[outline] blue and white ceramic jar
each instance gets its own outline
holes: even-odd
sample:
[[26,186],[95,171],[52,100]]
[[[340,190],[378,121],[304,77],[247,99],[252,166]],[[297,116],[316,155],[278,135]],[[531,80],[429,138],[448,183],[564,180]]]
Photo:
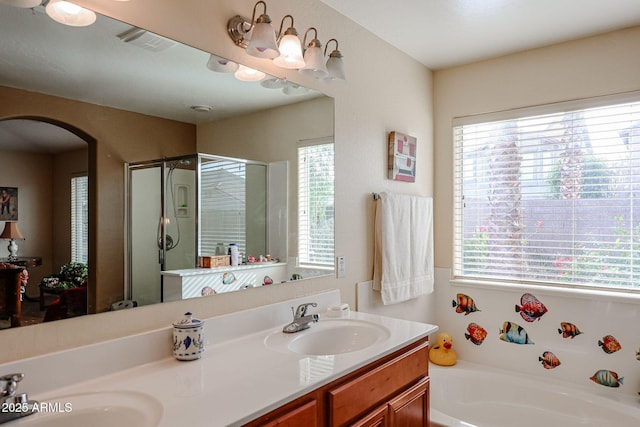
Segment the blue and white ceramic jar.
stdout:
[[187,312],[183,318],[173,324],[173,353],[175,358],[179,360],[186,361],[195,360],[199,359],[204,351],[204,324],[201,320],[193,318],[192,313]]

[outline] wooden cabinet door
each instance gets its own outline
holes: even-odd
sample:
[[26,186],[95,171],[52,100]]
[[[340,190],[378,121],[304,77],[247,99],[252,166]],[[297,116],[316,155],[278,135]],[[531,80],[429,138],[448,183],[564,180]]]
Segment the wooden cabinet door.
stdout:
[[371,412],[361,419],[354,422],[350,427],[388,427],[388,411],[389,413],[388,405],[384,405],[376,410]]
[[317,403],[316,400],[312,400],[285,413],[278,416],[274,419],[269,420],[259,419],[254,423],[251,424],[254,425],[264,427],[273,427],[277,426],[284,427],[318,427]]
[[428,393],[429,387],[429,379],[425,378],[418,383],[389,402],[389,427],[416,427],[429,426],[429,397]]

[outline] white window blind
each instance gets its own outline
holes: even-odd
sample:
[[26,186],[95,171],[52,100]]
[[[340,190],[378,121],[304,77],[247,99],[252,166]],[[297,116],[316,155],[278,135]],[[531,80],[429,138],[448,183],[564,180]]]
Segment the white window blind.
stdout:
[[504,114],[508,119],[483,121],[483,117],[464,118],[454,124],[455,158],[455,194],[454,223],[455,235],[454,274],[456,278],[640,290],[640,101],[640,95],[635,95],[636,102],[611,102],[591,108],[563,108],[563,104],[551,106],[556,112],[532,115]]
[[334,266],[334,146],[332,142],[313,145],[298,145],[298,220],[299,240],[298,249],[299,263],[304,266]]
[[202,254],[214,255],[217,243],[224,243],[225,251],[230,243],[236,243],[241,254],[246,252],[246,165],[237,161],[221,160],[213,160],[201,163],[201,204],[200,219],[201,223],[200,250]]
[[75,176],[71,178],[71,262],[81,262],[86,264],[88,261],[88,176]]

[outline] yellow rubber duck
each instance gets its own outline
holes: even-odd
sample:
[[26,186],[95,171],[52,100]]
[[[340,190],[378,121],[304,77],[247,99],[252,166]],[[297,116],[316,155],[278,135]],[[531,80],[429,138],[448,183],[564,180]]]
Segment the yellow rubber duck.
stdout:
[[430,349],[429,354],[429,360],[435,364],[445,366],[451,366],[456,364],[457,360],[457,354],[452,348],[453,344],[453,340],[450,334],[446,333],[441,333],[437,335],[437,344]]

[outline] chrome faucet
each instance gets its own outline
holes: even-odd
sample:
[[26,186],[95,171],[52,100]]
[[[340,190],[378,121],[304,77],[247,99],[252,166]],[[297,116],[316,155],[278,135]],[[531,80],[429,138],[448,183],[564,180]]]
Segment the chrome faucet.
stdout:
[[27,393],[17,394],[18,383],[23,380],[25,375],[21,373],[5,375],[0,377],[0,424],[30,415],[37,411],[33,410],[37,402],[28,400]]
[[318,314],[307,315],[308,306],[317,307],[317,303],[305,303],[298,306],[294,313],[293,307],[291,307],[293,315],[293,321],[283,327],[283,333],[293,333],[301,331],[306,329],[310,327],[310,323],[314,322],[318,322],[319,318]]

